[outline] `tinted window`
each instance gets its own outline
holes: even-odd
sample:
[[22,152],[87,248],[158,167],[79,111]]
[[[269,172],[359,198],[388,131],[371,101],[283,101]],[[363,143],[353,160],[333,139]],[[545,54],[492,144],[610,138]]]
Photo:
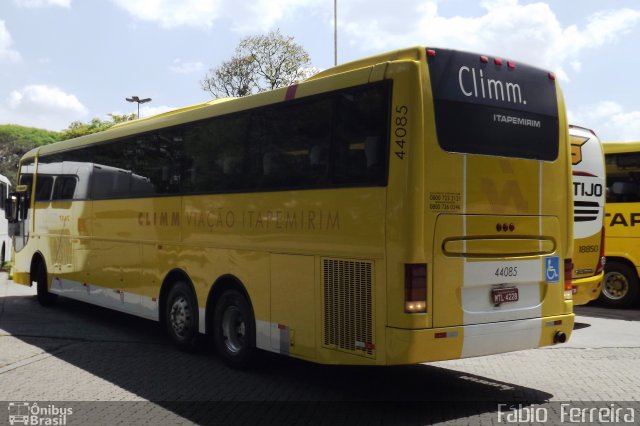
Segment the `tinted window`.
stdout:
[[53,188],[52,200],[68,200],[73,199],[77,182],[77,177],[73,176],[58,176],[55,180]]
[[381,186],[386,184],[388,155],[388,129],[391,82],[383,82],[277,104],[249,111],[177,126],[45,157],[42,162],[57,162],[68,161],[92,163],[91,198],[100,199],[138,197],[159,195],[238,192],[347,186]]
[[39,175],[36,180],[36,186],[35,201],[46,201],[50,200],[54,180],[53,176],[49,176]]
[[384,184],[387,161],[388,134],[387,130],[389,117],[389,102],[383,86],[379,86],[371,89],[346,92],[337,97],[336,108],[335,141],[333,148],[334,182],[340,184]]
[[640,153],[627,153],[623,154],[606,154],[606,201],[609,202],[636,202],[640,201]]
[[498,66],[491,57],[485,63],[479,55],[448,50],[437,50],[435,56],[428,56],[428,62],[433,96],[437,135],[440,146],[446,151],[546,160],[551,161],[557,159],[559,140],[559,124],[555,81],[549,78],[548,72],[522,64],[504,61]]
[[183,187],[183,192],[189,193],[210,192],[224,192],[238,190],[247,187],[247,174],[246,154],[248,142],[247,137],[250,126],[250,116],[244,113],[210,120],[190,125],[185,128],[185,160],[181,169],[186,183]]
[[329,179],[329,171],[331,132],[331,125],[333,106],[333,99],[328,98],[309,101],[302,101],[283,105],[264,112],[263,119],[266,137],[259,155],[258,170],[261,176],[261,184],[262,188],[316,187],[327,183]]

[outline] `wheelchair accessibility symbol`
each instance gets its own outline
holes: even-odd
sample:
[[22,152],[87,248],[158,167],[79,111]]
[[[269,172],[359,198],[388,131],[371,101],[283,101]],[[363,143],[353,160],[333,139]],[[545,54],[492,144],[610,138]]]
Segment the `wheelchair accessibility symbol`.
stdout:
[[545,259],[545,275],[547,283],[558,283],[560,280],[559,270],[560,261],[559,256],[551,256],[546,258]]

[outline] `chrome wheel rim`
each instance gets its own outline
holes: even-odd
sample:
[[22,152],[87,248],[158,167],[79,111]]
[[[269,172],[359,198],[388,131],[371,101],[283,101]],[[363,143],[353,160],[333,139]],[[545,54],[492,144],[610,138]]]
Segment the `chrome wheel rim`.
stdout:
[[222,332],[227,350],[232,353],[237,353],[241,351],[244,346],[246,328],[243,316],[237,306],[229,306],[224,311],[222,319]]
[[613,300],[617,300],[621,299],[626,296],[629,290],[629,283],[625,275],[618,272],[610,272],[605,274],[604,283],[603,282],[602,292],[607,298]]
[[187,331],[189,330],[192,320],[188,302],[184,296],[178,296],[173,302],[170,313],[170,323],[176,335],[184,337]]

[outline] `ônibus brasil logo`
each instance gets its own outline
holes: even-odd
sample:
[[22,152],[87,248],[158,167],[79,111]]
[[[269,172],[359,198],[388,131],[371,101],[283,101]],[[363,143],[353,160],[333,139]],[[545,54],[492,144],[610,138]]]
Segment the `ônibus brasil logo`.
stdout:
[[60,407],[53,404],[40,405],[36,402],[32,403],[26,402],[11,402],[8,404],[9,418],[9,423],[11,426],[16,425],[38,425],[63,426],[67,424],[68,416],[73,415],[73,409],[69,407]]

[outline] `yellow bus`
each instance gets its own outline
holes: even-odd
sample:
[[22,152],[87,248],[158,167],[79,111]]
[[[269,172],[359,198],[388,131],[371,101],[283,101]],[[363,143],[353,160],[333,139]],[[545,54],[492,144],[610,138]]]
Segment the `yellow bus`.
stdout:
[[121,125],[104,132],[41,147],[25,154],[21,161],[17,189],[10,200],[15,240],[14,281],[37,286],[39,301],[48,306],[60,295],[160,321],[173,341],[182,349],[192,349],[203,335],[211,338],[220,357],[233,368],[245,366],[259,349],[321,363],[336,364],[393,365],[476,356],[564,343],[573,327],[571,283],[572,215],[571,163],[564,101],[553,74],[524,64],[478,54],[422,47],[405,49],[344,64],[289,87],[238,99],[218,100]]
[[640,238],[640,186],[640,142],[625,142],[621,143],[603,142],[606,167],[606,191],[607,203],[605,209],[605,224],[606,228],[605,251],[607,262],[605,268],[605,275],[599,300],[606,305],[614,307],[628,307],[637,302],[640,292],[638,273],[640,266],[640,252],[638,245]]
[[573,276],[573,299],[574,305],[582,305],[599,298],[604,272],[605,260],[604,253],[604,235],[605,175],[604,157],[600,141],[593,131],[579,126],[570,125],[569,132],[571,145],[574,205],[574,242],[573,261],[574,265]]

